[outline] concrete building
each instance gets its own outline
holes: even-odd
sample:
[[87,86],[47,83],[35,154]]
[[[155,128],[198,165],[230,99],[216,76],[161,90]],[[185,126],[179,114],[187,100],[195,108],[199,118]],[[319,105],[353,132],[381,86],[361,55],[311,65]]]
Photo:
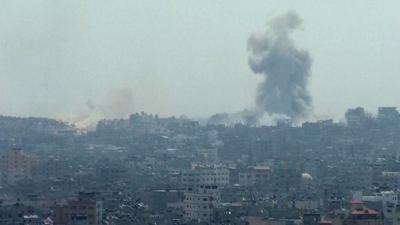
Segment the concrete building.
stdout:
[[345,114],[346,121],[348,126],[352,127],[359,126],[363,125],[365,122],[367,117],[364,108],[360,107],[359,107],[352,109],[348,109],[346,113]]
[[382,225],[384,224],[383,219],[379,212],[376,211],[372,209],[365,207],[364,203],[361,201],[352,201],[351,204],[351,209],[350,213],[343,223],[345,225]]
[[264,184],[268,181],[270,173],[270,168],[266,166],[256,166],[254,167],[250,167],[244,170],[240,171],[239,172],[239,184],[242,186],[253,186],[257,184]]
[[317,210],[320,206],[321,205],[319,201],[310,199],[300,199],[298,200],[294,200],[292,203],[291,207],[303,211],[308,211]]
[[0,180],[1,178],[0,184],[7,184],[12,185],[18,180],[25,178],[32,178],[32,169],[34,162],[34,157],[30,155],[25,153],[22,149],[18,148],[14,148],[11,150],[6,152],[0,156]]
[[400,223],[400,205],[398,204],[388,204],[384,212],[384,224],[387,225],[399,225]]
[[379,107],[378,109],[378,113],[377,118],[380,120],[385,120],[392,121],[396,120],[400,118],[400,116],[399,112],[398,112],[396,107]]
[[102,213],[103,209],[102,205],[102,201],[96,200],[94,193],[85,193],[81,192],[83,193],[79,193],[79,197],[77,199],[68,201],[66,205],[57,205],[53,207],[54,220],[55,224],[64,225],[101,225],[103,220],[102,221],[103,216]]
[[35,225],[40,225],[42,224],[37,210],[36,211],[34,207],[17,202],[17,203],[6,205],[1,204],[0,209],[0,224],[3,225],[12,225],[21,224],[26,225],[24,224]]
[[220,202],[220,193],[218,187],[214,185],[201,185],[197,190],[184,193],[183,207],[184,209],[184,216],[185,220],[189,221],[210,222],[214,219],[214,210]]
[[224,166],[218,165],[205,166],[203,165],[193,165],[191,169],[183,170],[181,176],[181,182],[183,187],[188,188],[192,187],[197,187],[201,185],[216,185],[220,187],[229,185],[229,169]]
[[200,162],[212,164],[217,163],[219,162],[218,151],[218,149],[216,148],[206,148],[204,149],[198,149],[197,152],[197,158]]
[[389,224],[393,223],[392,219],[397,216],[395,212],[396,212],[396,207],[398,204],[398,195],[396,192],[392,191],[381,191],[381,192],[373,194],[374,195],[362,195],[361,193],[357,192],[353,195],[353,198],[363,202],[370,207],[374,209],[382,212],[385,218],[385,222],[388,218]]
[[389,204],[397,204],[398,202],[398,194],[393,191],[382,191],[374,195],[366,196],[362,196],[361,199],[362,201],[367,202],[382,202],[383,209],[384,208]]

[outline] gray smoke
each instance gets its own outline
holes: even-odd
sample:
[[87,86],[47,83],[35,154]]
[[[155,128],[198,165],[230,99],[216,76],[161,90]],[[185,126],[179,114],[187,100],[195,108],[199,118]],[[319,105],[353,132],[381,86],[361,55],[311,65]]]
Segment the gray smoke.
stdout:
[[248,48],[249,54],[248,63],[253,72],[264,76],[263,82],[259,84],[256,102],[258,110],[271,114],[279,114],[287,116],[294,121],[306,117],[312,109],[312,99],[307,89],[308,81],[310,75],[310,69],[312,62],[310,57],[308,51],[296,48],[290,36],[293,30],[297,29],[301,26],[302,21],[296,12],[291,11],[276,17],[269,21],[264,29],[258,32],[253,33],[248,40]]
[[61,116],[60,120],[74,124],[77,127],[82,129],[89,130],[95,129],[97,122],[102,119],[117,119],[128,118],[130,114],[135,113],[134,100],[134,95],[132,89],[122,88],[120,89],[114,89],[108,92],[106,98],[101,101],[100,104],[97,103],[91,99],[86,101],[87,112],[79,115],[71,116]]
[[127,88],[122,88],[120,89],[116,89],[109,92],[105,102],[100,108],[105,118],[109,118],[113,119],[118,118],[128,118],[130,114],[134,112],[135,108],[134,103],[134,95],[132,90]]

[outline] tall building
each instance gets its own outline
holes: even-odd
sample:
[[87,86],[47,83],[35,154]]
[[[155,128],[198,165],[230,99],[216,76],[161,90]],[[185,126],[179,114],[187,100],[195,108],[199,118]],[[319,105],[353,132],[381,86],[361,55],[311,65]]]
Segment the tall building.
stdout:
[[191,169],[183,170],[181,176],[181,182],[183,187],[188,188],[192,188],[197,187],[201,185],[216,185],[220,187],[229,185],[229,170],[227,167],[219,165],[194,165]]
[[365,207],[364,203],[361,201],[356,200],[351,202],[351,209],[350,213],[343,223],[345,225],[383,225],[383,219],[380,213],[372,209]]
[[102,212],[103,210],[102,201],[97,200],[95,197],[95,193],[91,192],[88,193],[84,192],[80,192],[77,199],[71,200],[63,205],[57,205],[53,207],[53,216],[55,224],[62,225],[77,225],[75,224],[84,225],[101,225],[103,221],[102,218],[103,217]]
[[378,110],[378,116],[377,116],[379,120],[384,120],[391,121],[396,120],[400,118],[400,116],[399,112],[398,112],[396,107],[379,107]]
[[400,205],[398,204],[388,204],[384,210],[384,224],[387,225],[399,225],[400,223]]
[[359,126],[363,125],[365,123],[367,116],[365,111],[364,108],[360,107],[359,107],[352,109],[348,109],[345,114],[346,121],[348,126],[352,127]]
[[265,184],[268,180],[270,176],[270,168],[267,166],[253,166],[255,167],[250,167],[244,170],[240,171],[239,172],[239,184],[242,186],[252,186],[260,184],[260,185]]
[[218,187],[215,185],[202,185],[195,190],[184,193],[183,207],[184,209],[184,216],[185,220],[190,221],[207,222],[211,222],[214,217],[214,210],[220,202],[220,193]]
[[34,157],[26,153],[20,148],[13,148],[0,156],[0,166],[1,184],[14,184],[17,180],[25,178],[32,178],[32,169],[34,162]]

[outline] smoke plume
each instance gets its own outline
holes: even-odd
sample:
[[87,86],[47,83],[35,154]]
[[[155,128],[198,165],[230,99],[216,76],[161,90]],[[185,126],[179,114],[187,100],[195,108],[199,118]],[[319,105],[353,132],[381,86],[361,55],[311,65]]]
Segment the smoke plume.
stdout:
[[311,59],[308,51],[297,48],[294,44],[290,36],[292,32],[300,27],[302,21],[296,12],[291,11],[276,17],[269,21],[263,30],[253,33],[248,40],[248,47],[249,55],[248,62],[250,67],[254,73],[264,76],[263,82],[259,84],[256,101],[258,111],[266,112],[271,115],[276,114],[284,115],[295,121],[305,117],[309,114],[312,108],[312,99],[307,89],[308,81],[310,75]]
[[103,113],[103,117],[112,119],[119,118],[125,118],[129,117],[129,115],[133,113],[135,108],[134,103],[134,97],[133,93],[131,89],[124,88],[120,88],[122,89],[113,90],[109,92],[105,103],[98,109]]
[[115,89],[108,92],[106,97],[98,104],[94,101],[90,99],[86,101],[87,112],[80,115],[70,116],[61,116],[60,120],[72,123],[77,127],[82,129],[89,130],[95,129],[97,122],[102,119],[113,119],[128,118],[130,114],[134,113],[135,109],[134,104],[134,97],[133,93],[131,89],[122,88],[120,89]]

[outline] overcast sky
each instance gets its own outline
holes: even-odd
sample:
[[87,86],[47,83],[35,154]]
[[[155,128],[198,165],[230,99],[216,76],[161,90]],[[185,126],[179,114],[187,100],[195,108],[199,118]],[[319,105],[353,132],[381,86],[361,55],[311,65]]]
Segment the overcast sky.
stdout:
[[310,1],[256,0],[248,1],[216,0],[86,0],[0,0],[0,114],[24,116],[41,116],[58,117],[62,115],[79,114],[88,110],[86,101],[90,100],[100,105],[106,105],[109,93],[132,92],[135,110],[171,115],[206,116],[218,112],[233,112],[253,106],[257,85],[263,77],[252,73],[248,65],[247,40],[252,32],[264,26],[269,17],[291,10],[296,10],[303,20],[303,30],[294,34],[295,45],[309,50],[313,60],[309,89],[314,101],[314,113],[317,117],[332,116],[339,119],[348,107],[363,106],[372,111],[379,106],[400,106],[400,12],[400,0],[373,1],[361,0]]

